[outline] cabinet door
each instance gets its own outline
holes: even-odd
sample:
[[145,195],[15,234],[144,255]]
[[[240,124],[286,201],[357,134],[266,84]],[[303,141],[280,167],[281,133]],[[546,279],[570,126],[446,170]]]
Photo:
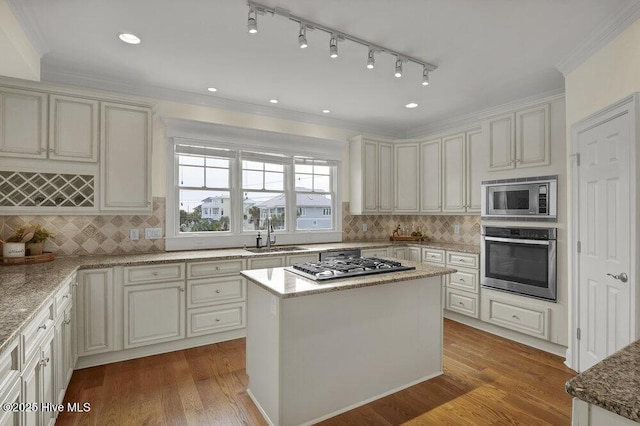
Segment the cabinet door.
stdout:
[[392,256],[399,259],[406,259],[407,257],[407,248],[405,247],[398,247],[390,249],[392,250]]
[[443,138],[442,144],[443,168],[443,189],[442,193],[443,197],[443,212],[464,212],[466,208],[465,162],[465,133],[458,134]]
[[421,194],[421,213],[441,212],[441,139],[436,140],[428,141],[421,144],[420,156],[421,160],[420,170],[421,180],[420,190]]
[[[41,359],[39,356],[35,356],[23,367],[22,380],[22,389],[20,402],[24,404],[31,404],[35,403],[39,405],[42,401],[42,370]],[[39,411],[26,410],[23,415],[23,425],[30,426],[41,424]]]
[[483,132],[488,141],[489,153],[489,170],[500,170],[511,169],[515,167],[515,131],[514,114],[509,114],[504,116],[499,117],[489,120],[486,124]]
[[400,213],[415,213],[419,212],[420,203],[419,202],[419,179],[420,157],[418,144],[403,144],[395,146],[395,153],[394,157],[395,165],[395,212]]
[[393,193],[393,168],[394,162],[393,149],[393,145],[389,143],[379,143],[378,158],[378,186],[379,190],[378,193],[378,212],[392,212],[393,208],[393,202],[394,198]]
[[550,165],[550,140],[549,117],[549,104],[540,106],[517,112],[516,113],[516,167],[529,167]]
[[185,304],[185,282],[158,283],[130,286],[124,287],[124,314],[125,340],[124,345],[125,349],[181,339],[185,337],[185,314],[184,310]]
[[63,370],[64,374],[63,377],[64,389],[66,390],[74,370],[75,365],[74,342],[74,330],[75,326],[73,323],[73,309],[70,305],[66,311],[65,311],[63,327],[63,337],[62,341],[63,349],[62,353],[63,361]]
[[407,254],[405,258],[406,259],[417,262],[421,262],[421,249],[417,247],[408,247],[407,250]]
[[5,156],[32,158],[46,158],[46,127],[47,123],[46,108],[46,94],[24,90],[0,88],[0,155]]
[[[42,403],[52,405],[55,403],[56,394],[55,381],[55,365],[58,354],[55,350],[54,334],[50,333],[49,338],[43,343],[42,350],[42,357],[41,361],[42,369],[41,373],[42,375]],[[55,422],[55,411],[51,410],[42,410],[42,426],[53,426]]]
[[78,351],[80,356],[114,351],[113,335],[114,331],[113,324],[114,295],[113,286],[112,269],[108,269],[102,269],[83,271],[79,275],[80,281],[77,311],[78,325]]
[[49,159],[94,162],[98,161],[98,101],[58,95],[50,95],[49,104]]
[[151,110],[147,108],[111,103],[102,103],[101,112],[101,210],[142,211],[149,211],[151,207],[151,183],[150,179],[151,149]]
[[370,141],[363,141],[363,189],[363,211],[368,212],[377,212],[378,208],[378,156],[378,143]]
[[486,150],[484,146],[484,140],[482,130],[478,129],[467,133],[466,157],[466,198],[467,212],[473,212],[480,213],[481,207],[481,187],[482,173],[486,168]]
[[[0,401],[1,406],[5,404],[19,404],[20,402],[21,382],[18,376],[13,382],[14,383],[7,387],[7,392],[3,393],[4,399]],[[18,411],[8,411],[0,410],[0,426],[20,426],[22,413]]]

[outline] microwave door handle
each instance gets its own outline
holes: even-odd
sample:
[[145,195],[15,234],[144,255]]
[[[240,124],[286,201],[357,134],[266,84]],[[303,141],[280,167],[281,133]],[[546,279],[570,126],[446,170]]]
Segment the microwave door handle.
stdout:
[[550,245],[550,240],[532,240],[524,239],[510,238],[494,237],[490,237],[484,236],[485,241],[491,241],[511,243],[520,243],[538,245]]

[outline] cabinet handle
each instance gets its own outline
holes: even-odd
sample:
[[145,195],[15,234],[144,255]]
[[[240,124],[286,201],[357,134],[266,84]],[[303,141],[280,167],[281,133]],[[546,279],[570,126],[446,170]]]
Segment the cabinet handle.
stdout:
[[512,317],[513,318],[517,320],[519,320],[519,317],[517,315],[513,314]]
[[216,292],[218,295],[221,291],[218,289],[216,289],[215,293]]
[[72,287],[77,287],[78,286],[78,282],[74,282],[72,285]]
[[66,325],[69,325],[71,323],[71,319],[67,319],[69,320],[65,320],[63,323]]
[[181,287],[179,290],[181,291],[179,292],[185,292],[185,289]]
[[220,322],[220,319],[218,318],[217,317],[215,321],[217,322]]
[[520,162],[520,159],[517,159],[515,160],[517,164],[518,163]]
[[465,263],[466,262],[465,259],[461,258],[460,258],[456,261],[462,262],[460,263]]
[[215,268],[216,271],[219,271],[220,269],[219,265],[218,267],[217,265]]
[[62,297],[64,299],[68,299],[71,295],[70,293],[66,294]]
[[39,329],[43,329],[45,330],[47,329],[47,325],[45,324],[41,325],[37,328]]
[[462,282],[464,282],[466,281],[462,278],[460,278],[458,279]]
[[459,305],[463,305],[464,307],[464,303],[460,301],[459,304]]
[[49,363],[50,359],[48,356],[47,358],[43,359],[40,360],[39,364],[45,366]]

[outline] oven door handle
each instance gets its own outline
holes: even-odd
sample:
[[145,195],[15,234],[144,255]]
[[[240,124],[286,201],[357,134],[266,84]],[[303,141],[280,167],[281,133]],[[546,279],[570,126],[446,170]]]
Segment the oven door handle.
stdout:
[[486,242],[487,241],[505,242],[510,243],[530,244],[537,245],[550,245],[552,240],[534,240],[514,238],[490,237],[485,236],[484,238]]

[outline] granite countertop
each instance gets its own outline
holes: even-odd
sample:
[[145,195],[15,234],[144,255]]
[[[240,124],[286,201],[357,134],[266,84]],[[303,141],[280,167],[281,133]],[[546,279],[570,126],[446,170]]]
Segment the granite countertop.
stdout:
[[586,402],[600,407],[636,422],[640,422],[640,339],[623,348],[572,379],[566,383],[566,391],[573,396]]
[[[0,329],[0,355],[5,350],[9,342],[16,338],[23,328],[48,301],[69,277],[79,269],[90,269],[151,264],[174,263],[188,261],[206,261],[309,253],[352,248],[377,248],[395,246],[407,246],[407,242],[397,243],[386,241],[310,244],[303,245],[305,249],[285,253],[276,252],[253,253],[241,248],[185,251],[122,255],[104,255],[73,257],[60,257],[51,262],[39,264],[25,265],[0,266]],[[415,245],[460,251],[473,250],[480,247],[443,243],[410,243]]]
[[289,271],[282,267],[241,271],[241,274],[251,281],[275,295],[281,298],[289,298],[366,287],[405,281],[415,279],[439,276],[457,272],[455,269],[440,267],[406,260],[402,263],[417,268],[412,270],[361,276],[319,282],[301,276]]

